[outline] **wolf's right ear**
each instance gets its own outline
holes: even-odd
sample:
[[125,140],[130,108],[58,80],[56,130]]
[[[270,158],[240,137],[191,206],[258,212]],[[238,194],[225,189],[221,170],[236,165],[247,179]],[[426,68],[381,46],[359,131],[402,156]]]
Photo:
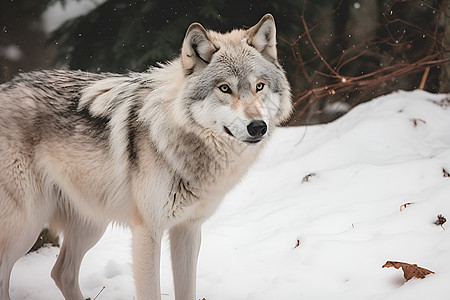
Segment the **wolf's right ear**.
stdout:
[[273,62],[277,61],[276,36],[276,27],[274,17],[270,14],[266,14],[257,24],[247,30],[248,39],[247,40],[248,44],[256,49],[264,56]]
[[202,25],[198,23],[192,23],[189,27],[186,33],[183,43],[181,52],[182,64],[186,74],[191,74],[197,66],[204,66],[208,64],[212,56],[217,49],[211,41],[206,31]]

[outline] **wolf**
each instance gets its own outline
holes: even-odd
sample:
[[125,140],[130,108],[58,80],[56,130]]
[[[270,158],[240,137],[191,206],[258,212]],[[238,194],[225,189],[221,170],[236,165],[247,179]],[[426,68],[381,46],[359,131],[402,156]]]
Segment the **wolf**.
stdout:
[[80,264],[87,250],[97,243],[111,221],[131,227],[133,266],[137,300],[160,300],[160,252],[162,235],[169,231],[175,298],[193,300],[196,296],[196,271],[201,238],[201,225],[214,212],[225,195],[237,184],[257,158],[276,126],[288,118],[292,110],[290,86],[277,58],[275,20],[269,13],[253,27],[222,33],[207,30],[197,22],[190,25],[182,42],[181,55],[173,61],[153,67],[142,73],[115,74],[107,73],[97,74],[78,71],[56,70],[25,73],[0,86],[0,300],[9,300],[10,273],[15,262],[30,249],[42,228],[47,227],[63,236],[63,242],[51,276],[67,300],[84,300],[78,281]]

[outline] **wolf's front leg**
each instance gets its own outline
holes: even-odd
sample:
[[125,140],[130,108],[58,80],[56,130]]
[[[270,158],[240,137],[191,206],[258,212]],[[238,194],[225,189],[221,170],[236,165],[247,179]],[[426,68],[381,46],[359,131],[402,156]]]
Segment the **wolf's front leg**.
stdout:
[[192,300],[196,299],[196,277],[198,256],[201,240],[201,222],[185,222],[170,229],[170,237],[171,253],[173,274],[176,300]]
[[161,300],[160,287],[160,256],[162,232],[156,232],[144,224],[140,224],[132,227],[133,237],[132,243],[133,251],[133,266],[137,297],[138,300]]

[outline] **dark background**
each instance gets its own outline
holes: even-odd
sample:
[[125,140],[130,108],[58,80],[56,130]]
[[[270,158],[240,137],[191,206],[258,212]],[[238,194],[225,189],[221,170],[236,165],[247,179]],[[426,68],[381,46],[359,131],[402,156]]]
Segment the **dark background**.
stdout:
[[295,0],[262,1],[250,0],[233,1],[217,0],[164,1],[160,0],[147,1],[99,0],[95,8],[78,17],[68,20],[53,32],[45,32],[42,23],[42,14],[50,7],[60,3],[70,11],[70,0],[1,0],[0,5],[0,82],[7,81],[19,71],[48,68],[62,68],[86,70],[96,72],[114,72],[143,71],[155,63],[170,60],[178,55],[186,29],[193,22],[201,22],[206,28],[222,31],[253,26],[267,12],[272,13],[277,21],[279,60],[287,71],[293,89],[296,112],[288,124],[295,125],[329,122],[357,104],[399,89],[411,90],[420,88],[432,92],[450,92],[449,73],[450,0],[405,1],[401,0],[311,0],[307,1]]

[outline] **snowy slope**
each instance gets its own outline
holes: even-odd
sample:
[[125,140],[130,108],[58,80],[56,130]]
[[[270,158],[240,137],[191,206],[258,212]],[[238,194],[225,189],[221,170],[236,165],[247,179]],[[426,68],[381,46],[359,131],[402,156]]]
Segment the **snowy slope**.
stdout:
[[[450,171],[450,101],[441,101],[445,96],[416,91],[395,93],[359,106],[340,119],[327,125],[279,129],[264,154],[245,179],[226,199],[215,215],[204,224],[202,245],[199,262],[197,298],[210,300],[337,299],[354,300],[377,299],[446,299],[450,293],[450,232],[434,224],[438,213],[450,218],[450,178],[443,176],[443,169]],[[105,286],[97,300],[124,299],[135,299],[131,268],[130,239],[129,230],[115,226],[109,228],[102,240],[85,257],[81,272],[81,283],[84,294],[92,298]],[[49,248],[26,256],[16,264],[12,277],[12,299],[63,299],[49,275],[59,249]],[[413,279],[405,283],[401,270],[381,268],[387,260],[402,261],[416,264],[436,272],[423,279]],[[168,242],[163,244],[162,279],[162,293],[165,300],[174,299],[171,278]],[[411,204],[399,210],[405,202]]]

